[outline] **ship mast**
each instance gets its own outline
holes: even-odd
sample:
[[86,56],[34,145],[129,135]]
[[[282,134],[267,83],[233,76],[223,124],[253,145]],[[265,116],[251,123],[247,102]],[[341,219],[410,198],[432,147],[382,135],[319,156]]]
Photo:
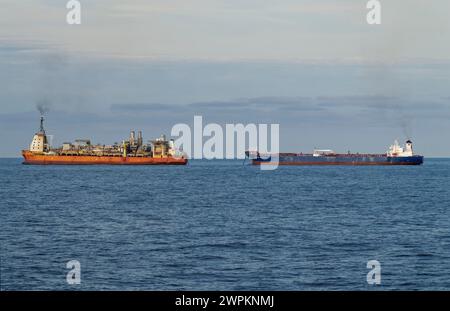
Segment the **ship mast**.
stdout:
[[45,135],[44,122],[44,118],[45,117],[41,116],[40,121],[40,128],[39,132]]

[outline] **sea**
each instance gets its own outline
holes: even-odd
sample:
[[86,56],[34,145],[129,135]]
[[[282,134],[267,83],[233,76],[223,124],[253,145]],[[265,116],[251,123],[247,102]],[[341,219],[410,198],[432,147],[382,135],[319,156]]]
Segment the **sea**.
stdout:
[[[191,160],[187,166],[24,166],[21,159],[0,159],[0,290],[450,290],[450,159],[426,158],[423,166],[395,166],[353,167],[301,166],[281,167],[273,171],[264,171],[241,160]],[[79,284],[69,284],[66,276],[74,274],[70,261],[79,262]],[[373,283],[374,261],[379,282]]]

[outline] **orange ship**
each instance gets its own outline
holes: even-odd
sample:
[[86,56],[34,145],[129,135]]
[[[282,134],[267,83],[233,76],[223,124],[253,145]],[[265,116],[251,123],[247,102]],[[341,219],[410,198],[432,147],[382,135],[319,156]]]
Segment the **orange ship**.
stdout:
[[63,146],[59,148],[52,148],[49,143],[43,125],[44,118],[41,116],[40,130],[35,134],[28,150],[23,150],[24,164],[59,165],[168,165],[186,165],[188,161],[185,155],[175,149],[173,140],[167,141],[164,135],[148,144],[143,144],[142,131],[138,131],[138,136],[136,139],[134,130],[131,132],[129,140],[124,140],[122,144],[106,145],[92,145],[89,140],[76,140],[75,143],[63,143]]

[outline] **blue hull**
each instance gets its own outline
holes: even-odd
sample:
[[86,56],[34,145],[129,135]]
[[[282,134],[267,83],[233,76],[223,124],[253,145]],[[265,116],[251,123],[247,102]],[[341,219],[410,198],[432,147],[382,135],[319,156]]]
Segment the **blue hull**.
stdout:
[[423,156],[418,155],[406,157],[391,157],[384,155],[344,155],[322,156],[305,155],[285,154],[280,154],[278,157],[273,155],[267,158],[258,157],[252,160],[253,165],[269,164],[288,165],[419,165],[423,164]]

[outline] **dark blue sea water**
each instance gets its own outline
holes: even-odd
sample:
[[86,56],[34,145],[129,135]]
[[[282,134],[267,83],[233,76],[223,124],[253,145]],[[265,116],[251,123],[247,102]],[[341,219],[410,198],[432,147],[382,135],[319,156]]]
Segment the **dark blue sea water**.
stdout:
[[[65,166],[24,166],[19,159],[0,159],[1,290],[68,290],[138,290],[347,290],[388,289],[411,290],[450,289],[450,159],[427,159],[421,167],[281,167],[275,171],[260,171],[257,167],[243,166],[241,161],[192,161],[187,167]],[[66,284],[66,264],[70,259],[81,262],[81,285]],[[365,266],[369,260],[378,260],[381,265],[381,286],[367,285],[366,275],[370,270]]]

